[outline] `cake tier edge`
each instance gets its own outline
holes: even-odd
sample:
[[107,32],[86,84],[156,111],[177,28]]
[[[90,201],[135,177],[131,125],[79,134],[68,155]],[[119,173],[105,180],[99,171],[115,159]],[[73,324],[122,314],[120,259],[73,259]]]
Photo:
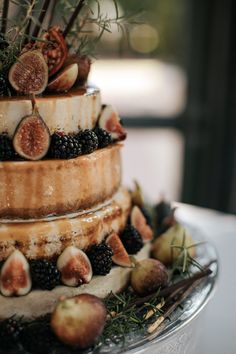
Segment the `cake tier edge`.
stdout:
[[[109,292],[118,293],[125,289],[129,283],[130,278],[131,268],[123,268],[119,266],[114,266],[108,275],[104,276],[94,276],[89,284],[85,284],[78,287],[59,286],[50,291],[40,290],[34,290],[28,294],[21,297],[7,298],[1,295],[0,296],[0,319],[4,319],[16,315],[19,317],[23,316],[25,318],[33,319],[47,314],[53,311],[60,298],[65,297],[72,297],[84,293],[88,293],[103,298],[109,295]],[[141,251],[137,254],[136,258],[138,261],[149,257],[150,249],[150,244],[146,244]]]
[[[93,129],[97,122],[101,109],[101,97],[99,89],[90,87],[83,89],[71,90],[70,92],[56,95],[41,96],[37,96],[37,106],[40,114],[49,129],[50,133],[52,134],[56,131],[61,131],[67,134],[76,133],[80,130],[89,129]],[[32,113],[32,104],[29,97],[18,97],[6,97],[0,98],[0,133],[7,133],[11,138],[14,134],[15,130],[22,118]]]
[[79,210],[85,210],[112,197],[112,196],[119,188],[121,180],[121,161],[120,152],[121,144],[115,144],[108,147],[94,151],[95,152],[72,159],[66,160],[19,161],[11,162],[0,162],[0,223],[3,218],[9,219],[16,218],[28,219],[33,218],[41,218],[50,215],[61,215]]
[[130,194],[125,188],[121,187],[108,204],[101,207],[76,216],[67,217],[46,221],[25,222],[17,223],[0,223],[0,261],[5,260],[13,251],[17,249],[23,253],[27,259],[39,259],[43,258],[50,259],[58,257],[67,246],[75,246],[85,251],[94,244],[99,244],[108,235],[113,231],[120,233],[124,228],[128,218],[131,208],[131,198]]

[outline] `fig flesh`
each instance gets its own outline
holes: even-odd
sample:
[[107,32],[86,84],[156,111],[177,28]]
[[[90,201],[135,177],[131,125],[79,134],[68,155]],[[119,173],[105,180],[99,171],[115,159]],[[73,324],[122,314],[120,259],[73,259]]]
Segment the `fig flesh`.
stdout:
[[81,250],[73,246],[68,246],[59,257],[57,261],[57,267],[61,274],[61,279],[63,283],[68,286],[77,286],[85,283],[89,283],[92,278],[92,267],[90,262],[86,254]]
[[138,231],[142,238],[144,243],[145,243],[152,240],[153,238],[153,231],[149,225],[148,225],[145,217],[142,212],[138,206],[134,206],[132,209],[131,214],[131,225]]
[[101,112],[98,123],[100,128],[104,129],[110,133],[114,141],[120,141],[125,139],[127,134],[124,128],[121,123],[119,116],[116,110],[110,105],[104,105]]
[[69,56],[68,57],[65,62],[65,66],[68,65],[76,63],[78,64],[78,76],[76,82],[76,84],[80,85],[84,85],[86,83],[90,70],[91,65],[91,61],[89,57],[85,55],[81,55],[73,54]]
[[16,129],[13,140],[13,145],[16,152],[22,157],[28,160],[32,160],[34,161],[42,159],[47,153],[50,145],[50,133],[48,128],[43,120],[40,115],[36,107],[33,110],[32,114],[23,118]]
[[0,287],[1,293],[5,296],[17,296],[26,295],[30,290],[32,285],[30,276],[29,265],[25,257],[19,250],[15,250],[7,259],[3,265],[1,270],[0,281]]
[[108,244],[112,250],[113,251],[112,262],[116,264],[125,267],[132,267],[132,263],[130,258],[126,250],[121,241],[119,236],[114,232],[111,234],[110,234],[106,240],[106,244]]
[[13,64],[9,72],[9,81],[14,89],[18,92],[24,94],[38,94],[42,93],[45,89],[47,85],[48,81],[48,67],[42,54],[40,50],[34,50],[26,52],[19,57],[17,61]]
[[67,91],[71,89],[75,83],[78,75],[78,64],[75,63],[70,65],[66,67],[60,72],[57,75],[48,85],[47,89],[50,91],[57,92],[63,92]]
[[141,261],[137,263],[135,267],[131,273],[131,285],[133,289],[137,294],[141,296],[145,296],[157,291],[159,287],[166,286],[168,281],[168,273],[166,268],[159,260],[151,259],[146,259]]

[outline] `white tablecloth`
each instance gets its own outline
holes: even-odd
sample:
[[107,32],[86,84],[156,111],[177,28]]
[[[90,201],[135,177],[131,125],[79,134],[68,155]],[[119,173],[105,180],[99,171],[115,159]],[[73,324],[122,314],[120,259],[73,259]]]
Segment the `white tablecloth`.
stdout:
[[202,330],[200,348],[200,354],[236,354],[236,216],[228,215],[214,211],[182,204],[178,204],[178,208],[177,215],[184,221],[197,226],[211,241],[216,247],[219,254],[220,264],[220,272],[218,286],[214,297],[207,306],[205,320],[202,324]]

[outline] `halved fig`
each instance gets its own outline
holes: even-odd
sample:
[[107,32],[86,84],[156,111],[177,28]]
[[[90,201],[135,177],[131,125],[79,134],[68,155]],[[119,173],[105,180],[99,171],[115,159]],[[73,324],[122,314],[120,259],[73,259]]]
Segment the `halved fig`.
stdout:
[[42,39],[45,40],[41,42],[37,42],[37,46],[39,46],[42,50],[43,55],[48,65],[49,73],[50,77],[57,73],[62,67],[63,66],[68,54],[68,48],[64,38],[61,30],[59,26],[54,26],[50,28],[49,29],[49,30],[43,34]]
[[113,139],[113,140],[118,141],[124,140],[126,137],[126,132],[120,121],[120,119],[117,111],[110,105],[103,105],[98,124],[100,128],[104,129],[110,133]]
[[42,159],[47,153],[50,145],[50,133],[48,128],[40,115],[36,106],[34,106],[32,114],[23,118],[20,122],[16,129],[13,140],[13,145],[16,152],[22,157],[28,160],[34,160],[34,161]]
[[74,63],[66,67],[49,83],[47,88],[49,91],[58,92],[63,92],[67,91],[72,88],[76,81],[78,74],[78,64]]
[[149,241],[153,239],[153,231],[149,225],[148,225],[145,217],[142,212],[138,206],[134,206],[132,209],[130,218],[131,220],[131,225],[138,231],[142,238],[144,243]]
[[30,291],[32,284],[30,275],[29,264],[24,256],[19,250],[15,250],[7,259],[3,265],[1,270],[0,279],[0,289],[1,293],[5,296],[14,296],[26,295]]
[[57,263],[57,267],[61,274],[61,279],[63,283],[68,286],[77,286],[85,283],[89,283],[92,278],[92,267],[88,257],[83,251],[73,246],[68,246],[59,257]]
[[45,89],[47,85],[48,81],[48,67],[40,50],[29,51],[22,54],[12,66],[9,72],[9,81],[14,89],[19,93],[28,94],[38,94],[42,93]]
[[83,85],[86,83],[90,70],[91,64],[91,60],[88,56],[84,55],[81,55],[73,54],[69,56],[68,56],[66,60],[64,66],[76,63],[78,64],[78,76],[76,82],[79,85]]
[[132,263],[130,258],[126,250],[121,241],[119,236],[114,232],[108,236],[106,240],[106,244],[108,244],[112,250],[113,252],[112,261],[116,264],[125,267],[132,267]]

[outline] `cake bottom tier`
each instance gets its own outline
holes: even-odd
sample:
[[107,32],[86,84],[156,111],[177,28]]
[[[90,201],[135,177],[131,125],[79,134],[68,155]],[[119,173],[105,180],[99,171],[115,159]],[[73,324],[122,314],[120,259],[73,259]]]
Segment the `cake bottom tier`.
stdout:
[[[104,276],[94,276],[89,284],[85,284],[78,287],[59,286],[50,291],[40,290],[33,290],[27,295],[19,297],[12,297],[8,298],[0,295],[0,319],[8,318],[14,315],[23,316],[26,318],[33,319],[46,314],[51,313],[54,309],[58,301],[63,297],[72,297],[83,293],[87,293],[95,295],[101,298],[105,298],[111,291],[117,293],[125,289],[129,283],[131,268],[123,268],[119,266],[114,266],[108,275]],[[146,244],[135,258],[138,260],[148,258],[150,251],[150,244]]]
[[27,259],[37,259],[44,258],[48,259],[57,258],[67,246],[75,246],[85,251],[93,245],[101,243],[104,238],[113,231],[120,233],[125,226],[131,207],[131,198],[129,192],[124,188],[120,188],[113,198],[104,205],[97,206],[96,208],[85,213],[72,214],[65,217],[54,219],[37,220],[28,222],[17,222],[5,223],[0,221],[0,261],[4,261],[13,251],[17,249],[23,253]]

